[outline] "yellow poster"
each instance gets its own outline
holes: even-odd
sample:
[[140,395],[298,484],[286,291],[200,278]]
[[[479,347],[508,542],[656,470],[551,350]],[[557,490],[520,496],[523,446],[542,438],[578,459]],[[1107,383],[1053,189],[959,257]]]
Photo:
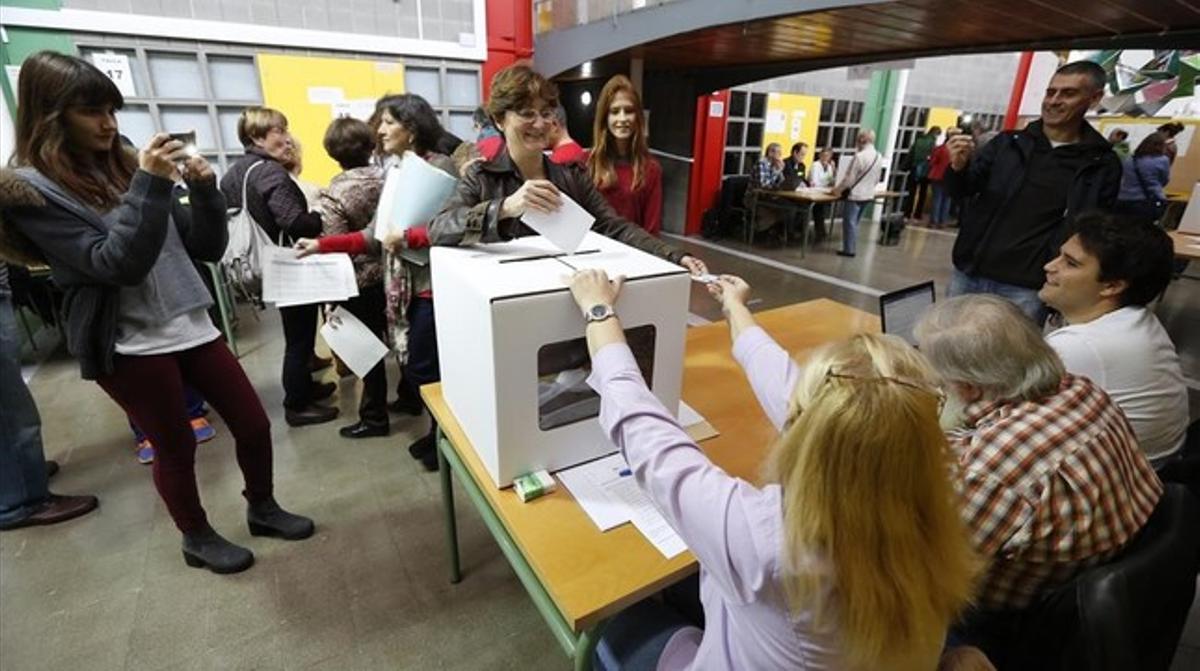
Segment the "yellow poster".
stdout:
[[792,145],[799,142],[805,142],[810,148],[804,162],[812,163],[820,115],[821,97],[771,92],[768,96],[767,107],[762,146],[764,150],[771,142],[780,143],[784,157],[788,157]]
[[954,127],[957,123],[962,111],[954,108],[934,107],[930,107],[926,126],[926,130],[937,125],[943,133],[947,128]]
[[322,142],[327,127],[335,117],[348,115],[364,119],[373,109],[375,100],[386,94],[404,93],[404,70],[401,64],[391,62],[269,54],[258,54],[258,63],[265,105],[277,109],[287,116],[291,133],[303,145],[303,179],[324,187],[342,169],[325,153]]

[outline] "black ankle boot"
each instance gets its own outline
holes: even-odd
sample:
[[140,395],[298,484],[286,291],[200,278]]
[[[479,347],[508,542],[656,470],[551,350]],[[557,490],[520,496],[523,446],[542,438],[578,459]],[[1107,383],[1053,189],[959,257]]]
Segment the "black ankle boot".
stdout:
[[290,540],[300,540],[310,537],[314,532],[314,524],[311,519],[284,511],[272,497],[264,501],[249,504],[247,518],[250,533],[255,536],[272,536]]
[[216,574],[229,574],[243,571],[251,567],[254,562],[254,556],[250,550],[232,543],[221,536],[214,529],[209,528],[204,531],[192,534],[184,534],[182,545],[183,557],[188,566],[199,568],[206,567]]

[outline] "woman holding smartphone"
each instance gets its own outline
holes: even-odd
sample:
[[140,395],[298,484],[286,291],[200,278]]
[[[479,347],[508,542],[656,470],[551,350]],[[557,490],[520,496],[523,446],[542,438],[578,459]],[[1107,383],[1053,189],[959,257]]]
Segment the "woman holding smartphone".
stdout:
[[[224,202],[210,165],[200,156],[188,156],[182,143],[156,133],[136,156],[120,145],[115,114],[125,101],[115,85],[92,64],[75,57],[44,50],[27,58],[20,71],[15,157],[16,173],[41,192],[47,204],[5,211],[6,230],[43,256],[63,293],[68,350],[79,360],[83,378],[95,380],[153,441],[158,451],[153,466],[154,483],[182,537],[182,553],[186,564],[223,574],[246,570],[253,562],[253,553],[224,539],[209,524],[199,498],[194,471],[195,438],[185,410],[184,384],[198,389],[224,419],[236,441],[237,460],[244,476],[249,532],[297,540],[313,534],[313,520],[281,510],[273,495],[271,425],[253,388],[206,312],[212,300],[190,259],[220,260],[227,240]],[[172,198],[172,180],[179,171],[189,187],[189,205]]]

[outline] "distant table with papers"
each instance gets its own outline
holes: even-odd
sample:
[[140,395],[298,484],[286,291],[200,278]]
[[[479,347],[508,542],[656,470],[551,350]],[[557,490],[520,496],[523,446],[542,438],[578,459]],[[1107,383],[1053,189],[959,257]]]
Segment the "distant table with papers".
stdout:
[[[421,393],[440,426],[439,453],[443,499],[446,509],[452,583],[461,580],[451,475],[455,474],[524,586],[577,669],[589,668],[596,641],[607,618],[698,570],[694,556],[686,551],[668,559],[630,523],[602,532],[563,485],[551,494],[523,504],[511,489],[497,490],[478,456],[444,400],[440,383],[423,387]],[[720,433],[699,444],[714,462],[733,475],[756,483],[776,432],[760,409],[743,372],[732,357],[727,324],[720,322],[688,330],[682,397]],[[876,316],[823,298],[759,313],[755,318],[787,350],[801,357],[814,347],[861,332],[878,332],[880,323]]]

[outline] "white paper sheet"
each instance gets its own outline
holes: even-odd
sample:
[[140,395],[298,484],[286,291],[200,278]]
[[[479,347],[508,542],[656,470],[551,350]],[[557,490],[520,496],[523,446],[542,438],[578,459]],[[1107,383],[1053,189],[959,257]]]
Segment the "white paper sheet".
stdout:
[[352,262],[347,254],[319,254],[297,259],[295,250],[289,248],[272,246],[264,249],[263,266],[263,301],[282,307],[306,304],[343,301],[358,294]]
[[[384,240],[390,232],[401,232],[413,226],[425,223],[438,213],[445,202],[456,188],[457,180],[441,170],[431,165],[413,152],[406,152],[400,166],[389,170],[377,212],[375,233],[376,239]],[[392,196],[385,199],[384,195]]]
[[1200,183],[1196,183],[1193,188],[1177,229],[1180,233],[1186,233],[1194,235],[1200,235]]
[[530,210],[522,214],[522,221],[542,235],[563,252],[572,254],[576,251],[595,220],[592,215],[564,193],[560,192],[562,204],[558,210],[548,214]]
[[677,417],[680,425],[685,428],[690,427],[705,421],[704,417],[700,415],[697,411],[684,401],[680,400],[678,413]]
[[682,540],[641,489],[632,475],[622,475],[629,471],[623,457],[618,453],[555,474],[602,532],[629,521],[668,559],[687,549]]
[[362,378],[386,355],[388,348],[358,319],[348,311],[339,306],[332,311],[320,332],[325,341],[333,351],[356,376]]
[[668,559],[672,558],[688,548],[684,542],[667,521],[647,499],[646,504],[635,509],[631,521],[636,528]]
[[607,488],[623,479],[635,484],[631,476],[621,476],[620,472],[628,468],[621,454],[617,453],[609,456],[560,471],[555,474],[601,531],[606,531],[630,520],[630,509],[620,500],[607,494]]

